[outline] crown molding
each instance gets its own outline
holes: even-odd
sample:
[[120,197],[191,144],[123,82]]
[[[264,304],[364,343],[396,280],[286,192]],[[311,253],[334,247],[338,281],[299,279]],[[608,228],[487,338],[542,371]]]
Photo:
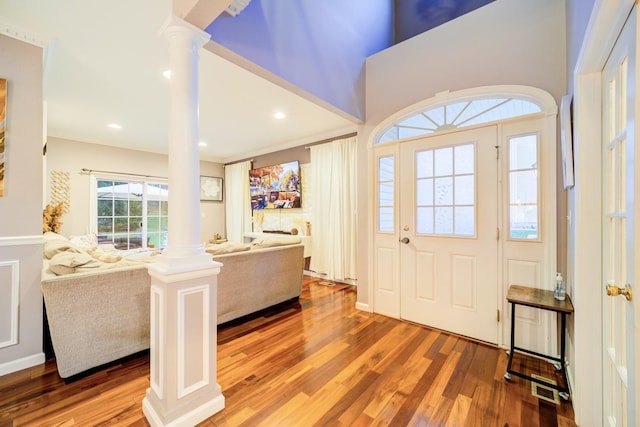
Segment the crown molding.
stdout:
[[0,35],[3,35],[22,41],[38,47],[44,48],[47,46],[48,42],[42,35],[35,33],[5,22],[0,21]]

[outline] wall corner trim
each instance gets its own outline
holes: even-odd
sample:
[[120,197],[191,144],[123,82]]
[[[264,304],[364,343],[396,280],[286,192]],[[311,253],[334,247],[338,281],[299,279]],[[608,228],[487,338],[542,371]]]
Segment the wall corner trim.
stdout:
[[43,48],[47,46],[48,42],[43,36],[34,32],[28,31],[24,29],[8,23],[0,21],[0,35],[4,35],[33,45],[39,47]]

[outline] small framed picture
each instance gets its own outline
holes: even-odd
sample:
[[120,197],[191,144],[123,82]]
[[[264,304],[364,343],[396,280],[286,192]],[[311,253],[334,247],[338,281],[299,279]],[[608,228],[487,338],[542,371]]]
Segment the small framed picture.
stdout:
[[563,180],[564,188],[567,189],[574,187],[574,167],[572,135],[571,98],[570,94],[562,97],[560,109],[561,147],[563,174]]
[[200,201],[223,201],[223,178],[219,177],[200,176]]

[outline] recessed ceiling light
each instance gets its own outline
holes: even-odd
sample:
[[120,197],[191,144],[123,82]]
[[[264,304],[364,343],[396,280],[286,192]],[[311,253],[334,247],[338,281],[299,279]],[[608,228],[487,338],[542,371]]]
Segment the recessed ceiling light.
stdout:
[[165,70],[162,74],[165,78],[170,79],[171,75],[171,70],[167,69],[169,70]]
[[277,119],[282,119],[286,118],[286,114],[280,111],[278,111],[272,116]]
[[203,141],[200,141],[198,145],[201,147],[206,147],[207,145],[207,143]]
[[114,129],[119,129],[123,128],[118,124],[114,123],[110,123],[112,124],[108,124],[107,127]]

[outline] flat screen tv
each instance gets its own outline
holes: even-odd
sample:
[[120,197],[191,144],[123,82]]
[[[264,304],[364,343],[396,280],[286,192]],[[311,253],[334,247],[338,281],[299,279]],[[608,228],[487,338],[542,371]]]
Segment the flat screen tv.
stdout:
[[252,210],[266,209],[280,209],[301,208],[301,200],[300,170],[298,160],[271,166],[253,169],[249,171],[250,191]]

